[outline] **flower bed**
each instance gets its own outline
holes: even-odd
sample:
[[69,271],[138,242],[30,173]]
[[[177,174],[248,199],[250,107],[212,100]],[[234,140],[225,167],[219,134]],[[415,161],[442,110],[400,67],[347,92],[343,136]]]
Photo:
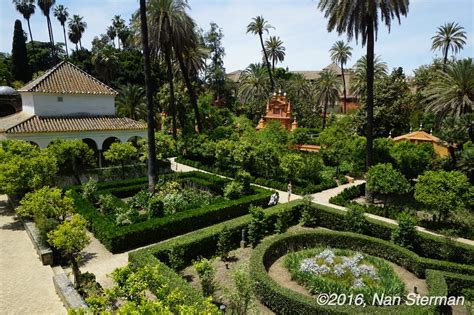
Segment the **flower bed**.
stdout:
[[[164,239],[193,231],[197,229],[246,214],[251,205],[267,207],[271,192],[265,189],[255,188],[252,193],[235,200],[230,200],[218,198],[215,203],[181,211],[165,216],[151,216],[139,222],[118,226],[116,217],[111,217],[105,213],[98,210],[92,202],[83,198],[76,189],[72,194],[78,212],[90,222],[90,229],[106,248],[113,252],[120,252],[160,241]],[[200,187],[215,180],[210,189],[222,190],[222,178],[198,172],[192,174],[179,174],[180,178]],[[105,185],[98,188],[106,187],[107,193],[115,193],[117,188],[122,197],[128,186],[118,182],[116,186]],[[140,185],[138,180],[126,181],[133,187]],[[122,202],[116,198],[113,202],[120,204]],[[100,189],[99,192],[103,193],[105,191]]]
[[375,294],[384,294],[387,296],[402,296],[404,293],[404,284],[394,271],[390,265],[381,259],[368,255],[348,250],[317,248],[291,253],[285,258],[284,263],[285,267],[289,270],[294,280],[308,289],[311,294],[323,293],[350,294],[362,294],[367,303],[371,303],[372,299]]

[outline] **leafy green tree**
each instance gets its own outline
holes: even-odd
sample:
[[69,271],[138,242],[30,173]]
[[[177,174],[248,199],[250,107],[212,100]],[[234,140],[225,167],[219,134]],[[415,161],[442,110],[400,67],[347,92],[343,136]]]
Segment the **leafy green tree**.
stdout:
[[448,54],[450,50],[455,54],[462,50],[464,45],[466,44],[467,37],[463,27],[457,23],[451,22],[452,23],[447,23],[439,27],[436,33],[432,38],[432,51],[441,50],[443,54],[443,69],[445,69],[448,59]]
[[86,227],[87,221],[77,213],[70,218],[72,219],[63,223],[55,230],[48,233],[48,239],[49,243],[56,248],[64,252],[71,264],[74,277],[74,283],[76,288],[80,288],[80,271],[79,267],[80,253],[90,242],[90,237],[88,236]]
[[350,5],[346,0],[319,0],[318,7],[328,19],[328,31],[336,30],[340,35],[345,32],[349,41],[355,36],[356,42],[361,36],[363,46],[366,45],[367,49],[367,74],[366,78],[367,84],[366,107],[367,111],[367,117],[366,136],[367,140],[366,159],[366,168],[370,167],[373,163],[373,101],[374,93],[373,89],[374,77],[374,44],[378,30],[379,16],[389,29],[392,21],[395,17],[400,23],[400,16],[407,16],[409,1],[407,0],[386,1],[362,0],[352,1]]
[[426,207],[426,210],[432,212],[435,219],[439,222],[444,222],[450,217],[451,213],[467,208],[473,197],[473,190],[466,175],[458,171],[428,171],[421,175],[417,178],[417,182],[415,186],[415,199]]
[[52,183],[54,177],[58,171],[57,160],[47,152],[43,151],[33,151],[31,153],[24,156],[7,153],[0,151],[0,191],[6,195],[21,197],[26,193],[50,184]]
[[345,227],[350,231],[356,233],[364,234],[367,228],[367,220],[364,214],[364,210],[362,206],[357,204],[353,205],[351,205],[345,214]]
[[401,195],[408,192],[409,186],[408,182],[404,176],[398,170],[393,168],[392,164],[387,163],[385,164],[378,164],[370,167],[367,173],[367,178],[366,187],[378,195],[382,196],[385,212],[388,205],[389,198],[394,195]]
[[31,72],[29,68],[28,61],[26,45],[26,40],[22,26],[21,21],[17,20],[15,22],[13,40],[12,49],[11,64],[12,68],[11,71],[14,79],[21,81],[25,83],[32,79]]
[[223,59],[225,55],[225,50],[222,44],[222,40],[224,36],[221,28],[215,23],[211,22],[210,26],[210,30],[204,34],[204,42],[206,47],[209,51],[209,56],[211,61],[205,68],[205,78],[208,85],[210,89],[216,97],[221,96],[224,90],[225,82],[225,71]]
[[458,161],[459,163],[459,169],[467,175],[470,180],[471,184],[474,184],[474,145],[470,140],[463,145],[463,150]]
[[231,314],[235,314],[242,315],[249,314],[254,306],[253,295],[253,282],[249,275],[248,266],[244,265],[235,270],[231,274],[232,283],[232,287],[230,290],[226,290],[226,294],[227,298],[230,302],[229,308]]
[[283,172],[287,178],[294,180],[298,178],[300,176],[301,172],[304,167],[304,160],[300,154],[293,153],[289,153],[284,155],[281,159],[280,166],[283,171]]
[[322,129],[325,130],[326,126],[327,111],[328,107],[334,107],[339,99],[339,91],[341,86],[336,73],[332,71],[328,70],[323,70],[320,75],[320,76],[316,81],[316,98],[318,103],[323,109],[323,114]]
[[269,33],[269,30],[273,28],[263,17],[264,16],[258,16],[253,18],[251,23],[248,24],[247,29],[247,33],[251,33],[259,36],[261,47],[264,57],[268,72],[270,79],[271,86],[271,90],[274,90],[275,83],[270,66],[269,59],[264,44],[262,34],[263,36],[263,32]]
[[332,62],[336,63],[336,64],[340,65],[341,69],[342,82],[343,90],[344,101],[343,112],[345,113],[347,112],[346,108],[347,98],[346,84],[345,77],[344,65],[349,61],[352,55],[351,50],[353,49],[347,44],[343,40],[339,40],[331,47],[330,52]]
[[240,74],[240,81],[238,91],[238,96],[241,102],[245,104],[246,108],[247,116],[255,122],[263,115],[265,109],[263,105],[266,100],[267,100],[271,90],[269,84],[268,85],[269,74],[265,67],[260,64],[251,64]]
[[467,58],[448,65],[445,71],[439,71],[436,79],[429,84],[424,93],[428,104],[427,110],[435,114],[440,121],[447,116],[459,117],[473,111],[474,93],[474,64],[471,58]]
[[35,4],[35,0],[12,0],[15,5],[16,9],[24,18],[27,22],[30,36],[30,42],[33,42],[33,38],[30,24],[30,20],[31,16],[35,13],[35,8],[36,8]]
[[303,207],[301,215],[301,220],[300,220],[303,226],[310,227],[315,227],[319,225],[320,223],[319,211],[317,207],[313,207],[312,204],[312,199],[311,195],[305,195],[303,198]]
[[396,163],[390,154],[391,149],[394,145],[394,141],[392,139],[388,138],[378,138],[374,140],[374,161],[376,164],[383,163]]
[[201,258],[201,259],[192,263],[197,272],[200,279],[202,290],[204,296],[212,296],[216,290],[215,275],[216,271],[214,266],[212,265],[212,261],[205,258]]
[[224,226],[218,236],[217,247],[216,254],[220,257],[222,261],[226,261],[232,248],[232,241],[231,237],[232,237],[231,233],[228,227]]
[[251,218],[251,220],[248,226],[248,237],[250,244],[254,247],[262,240],[265,234],[266,228],[265,218],[265,214],[262,208],[260,207],[251,206],[249,211]]
[[61,189],[58,188],[46,186],[36,191],[28,193],[20,200],[20,205],[16,210],[19,216],[33,218],[41,216],[49,218],[53,218],[60,222],[64,221],[67,215],[74,212],[74,201],[68,194],[64,195]]
[[398,225],[396,229],[392,231],[391,240],[396,244],[407,248],[412,249],[417,236],[416,227],[417,222],[416,217],[407,212],[401,212],[397,217]]
[[120,164],[122,168],[122,174],[125,178],[125,165],[132,162],[136,160],[138,156],[138,149],[129,142],[120,143],[122,142],[116,142],[111,144],[110,148],[104,152],[104,158],[112,163]]
[[84,170],[95,165],[95,161],[94,152],[87,144],[80,140],[70,140],[56,139],[49,145],[47,149],[56,160],[58,164],[59,172],[66,175],[72,174],[76,180],[77,184],[81,184],[80,175]]
[[403,174],[406,178],[411,179],[415,178],[426,170],[430,169],[436,156],[433,147],[430,143],[418,144],[412,143],[408,141],[403,141],[395,144],[390,151],[391,155],[396,162],[397,167]]
[[9,55],[5,53],[0,53],[0,84],[9,86],[12,84],[13,80],[13,76],[11,70],[11,59]]
[[283,62],[283,61],[285,57],[285,52],[286,48],[283,46],[283,42],[279,37],[275,36],[270,36],[265,42],[265,50],[268,57],[272,62],[272,70],[274,73],[275,69],[275,64],[279,62]]

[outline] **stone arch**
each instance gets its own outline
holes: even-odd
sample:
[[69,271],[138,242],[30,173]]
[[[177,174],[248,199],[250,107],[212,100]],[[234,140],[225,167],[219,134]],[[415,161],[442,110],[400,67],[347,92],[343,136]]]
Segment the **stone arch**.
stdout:
[[113,143],[117,142],[121,142],[119,138],[112,136],[105,139],[102,144],[102,147],[100,159],[100,167],[103,166],[108,166],[109,164],[103,157],[103,153],[108,150]]
[[95,140],[91,138],[85,138],[80,140],[83,140],[81,141],[88,145],[88,147],[94,151],[94,153],[96,164],[100,166],[100,152],[98,148],[98,146]]

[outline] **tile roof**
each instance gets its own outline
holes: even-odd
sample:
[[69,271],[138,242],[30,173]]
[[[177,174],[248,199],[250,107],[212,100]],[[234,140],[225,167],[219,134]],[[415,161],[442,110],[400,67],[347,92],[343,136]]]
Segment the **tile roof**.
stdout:
[[75,94],[111,95],[116,95],[117,92],[105,84],[101,82],[76,66],[66,61],[63,61],[39,77],[29,82],[25,86],[18,90],[19,92],[48,93]]
[[3,117],[0,118],[0,132],[4,132],[13,127],[20,124],[25,121],[29,119],[35,115],[21,111],[14,114]]
[[442,141],[438,138],[424,131],[420,130],[418,130],[410,133],[393,138],[394,141],[409,140],[427,141],[430,142],[438,142]]
[[24,121],[19,123],[7,129],[6,133],[14,134],[21,133],[39,133],[62,132],[94,131],[125,130],[143,130],[147,128],[147,124],[127,118],[122,118],[114,116],[68,116],[42,117],[34,116]]

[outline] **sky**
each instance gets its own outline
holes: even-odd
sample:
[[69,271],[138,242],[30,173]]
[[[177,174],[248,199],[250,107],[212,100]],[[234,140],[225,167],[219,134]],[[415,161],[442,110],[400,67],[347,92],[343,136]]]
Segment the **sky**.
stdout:
[[[286,46],[286,56],[284,62],[279,65],[292,70],[320,70],[330,63],[329,50],[335,41],[339,39],[347,40],[345,35],[338,36],[335,32],[327,33],[327,21],[317,7],[318,0],[189,0],[190,9],[189,14],[204,31],[209,30],[209,22],[215,22],[222,28],[224,35],[223,44],[226,53],[224,64],[227,72],[244,69],[251,63],[261,61],[261,50],[258,36],[246,33],[246,27],[253,17],[261,15],[276,29],[271,29],[269,35],[279,36]],[[441,57],[441,52],[431,52],[431,37],[435,34],[437,27],[445,23],[455,21],[464,27],[468,37],[468,41],[464,49],[457,57],[474,57],[474,0],[410,0],[408,17],[402,17],[401,23],[393,22],[390,33],[385,26],[380,25],[377,41],[375,45],[375,53],[392,68],[401,66],[409,74],[420,65],[429,63],[435,57]],[[70,15],[77,14],[83,16],[88,26],[82,40],[84,47],[90,48],[92,39],[105,31],[113,16],[118,14],[128,21],[134,11],[138,9],[139,0],[56,0],[56,4],[62,4],[68,8]],[[10,0],[0,0],[0,52],[11,52],[14,20],[19,18],[23,23],[23,29],[27,31],[27,25]],[[38,7],[35,14],[31,19],[34,40],[48,41],[47,22]],[[353,48],[353,56],[347,65],[351,66],[366,52],[359,42],[351,41],[349,45]],[[63,41],[62,29],[58,21],[51,14],[55,41]],[[71,49],[73,43],[68,43]]]

